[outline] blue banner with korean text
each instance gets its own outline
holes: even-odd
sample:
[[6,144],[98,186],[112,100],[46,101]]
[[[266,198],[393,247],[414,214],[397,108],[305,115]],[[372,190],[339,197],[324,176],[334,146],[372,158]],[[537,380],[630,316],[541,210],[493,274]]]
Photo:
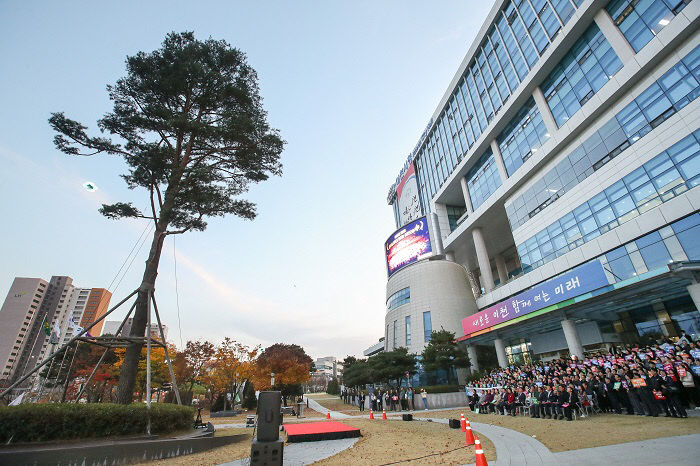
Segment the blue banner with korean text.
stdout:
[[466,318],[462,322],[465,336],[476,332],[547,307],[602,287],[609,284],[600,261],[596,260],[578,267],[569,272],[538,285],[513,297],[498,303],[486,309]]

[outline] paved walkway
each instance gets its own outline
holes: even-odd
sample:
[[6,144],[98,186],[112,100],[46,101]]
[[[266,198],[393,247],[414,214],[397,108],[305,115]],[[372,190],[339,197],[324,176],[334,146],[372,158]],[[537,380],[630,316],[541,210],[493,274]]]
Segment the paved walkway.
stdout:
[[[316,401],[314,399],[304,396],[304,398],[307,402],[309,407],[310,408],[320,413],[327,413],[328,409],[324,407]],[[345,419],[353,417],[361,417],[359,416],[352,416],[339,412],[335,411],[331,411],[331,417],[334,419]],[[341,398],[335,398],[339,400]]]
[[[284,446],[283,454],[284,466],[305,466],[337,454],[354,445],[360,439],[356,438],[348,438],[346,439],[331,440],[312,442],[306,442],[290,444]],[[222,464],[222,466],[248,466],[250,462],[249,458]]]
[[[482,434],[490,440],[496,448],[497,461],[489,463],[492,465],[551,465],[564,464],[555,459],[552,452],[544,445],[540,442],[529,436],[513,430],[488,424],[473,422],[469,423],[478,434]],[[418,421],[426,421],[447,424],[449,419],[439,418],[429,418],[415,417],[414,419]]]
[[609,463],[642,465],[697,466],[700,462],[700,434],[678,436],[657,439],[569,451],[553,454],[557,464],[579,466],[609,464]]

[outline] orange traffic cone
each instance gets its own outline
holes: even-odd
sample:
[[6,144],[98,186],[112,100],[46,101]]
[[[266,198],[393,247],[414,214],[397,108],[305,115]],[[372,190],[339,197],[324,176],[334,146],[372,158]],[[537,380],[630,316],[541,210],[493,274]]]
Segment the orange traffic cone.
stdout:
[[475,440],[470,423],[468,419],[465,420],[466,428],[465,426],[466,436],[466,444],[469,445],[473,445],[475,444]]
[[384,408],[383,410],[382,419],[385,420],[387,420],[386,410]]
[[370,414],[369,418],[370,420],[374,420],[375,419],[374,416],[373,412],[370,408]]
[[475,442],[475,443],[476,466],[488,466],[479,438],[476,435]]
[[464,413],[461,413],[461,427],[463,432],[466,432],[466,423]]
[[328,409],[327,418],[327,419],[331,419],[330,409],[329,411]]

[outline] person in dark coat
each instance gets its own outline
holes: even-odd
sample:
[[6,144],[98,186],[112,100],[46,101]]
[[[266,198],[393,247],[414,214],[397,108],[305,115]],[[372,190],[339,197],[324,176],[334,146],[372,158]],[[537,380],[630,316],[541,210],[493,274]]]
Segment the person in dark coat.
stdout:
[[549,393],[548,398],[550,413],[550,418],[557,419],[557,417],[560,413],[559,398],[558,393],[554,386],[553,386]]
[[667,375],[664,371],[660,371],[659,376],[662,381],[662,393],[666,398],[666,404],[673,417],[687,418],[687,413],[680,401],[678,394],[681,391],[677,384],[670,375]]
[[567,389],[565,400],[562,404],[565,416],[568,422],[572,420],[572,416],[573,410],[577,409],[577,404],[579,400],[578,396],[572,385],[569,385]]
[[607,376],[605,379],[605,388],[608,400],[613,411],[617,414],[621,414],[621,410],[618,398],[614,388],[614,383]]

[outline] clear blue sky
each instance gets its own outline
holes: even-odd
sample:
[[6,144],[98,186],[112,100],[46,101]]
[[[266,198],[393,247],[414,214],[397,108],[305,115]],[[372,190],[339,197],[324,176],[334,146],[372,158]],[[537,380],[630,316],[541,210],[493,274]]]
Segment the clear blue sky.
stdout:
[[[247,197],[258,204],[259,217],[251,223],[233,217],[211,220],[207,230],[176,237],[182,340],[203,338],[218,342],[226,335],[247,344],[295,343],[304,346],[311,357],[356,355],[383,335],[386,275],[382,243],[394,228],[392,210],[386,203],[387,191],[432,114],[491,7],[492,2],[454,1],[355,1],[253,1],[53,2],[0,1],[0,56],[4,57],[0,80],[0,245],[0,300],[5,297],[14,276],[44,277],[69,274],[80,287],[107,287],[146,225],[136,221],[108,221],[96,212],[101,202],[130,201],[145,207],[144,192],[128,191],[119,176],[125,169],[121,159],[103,156],[91,158],[69,157],[55,150],[47,120],[51,111],[61,111],[94,129],[94,122],[112,107],[104,87],[124,75],[125,56],[158,48],[167,31],[193,30],[197,37],[223,39],[246,52],[250,63],[259,73],[261,90],[270,121],[288,142],[283,157],[284,175],[254,187]],[[172,341],[180,345],[175,296],[173,244],[169,238],[162,257],[156,292]],[[139,284],[148,247],[146,243],[117,289],[113,303]],[[98,184],[98,192],[87,193],[81,184],[88,180]]]

